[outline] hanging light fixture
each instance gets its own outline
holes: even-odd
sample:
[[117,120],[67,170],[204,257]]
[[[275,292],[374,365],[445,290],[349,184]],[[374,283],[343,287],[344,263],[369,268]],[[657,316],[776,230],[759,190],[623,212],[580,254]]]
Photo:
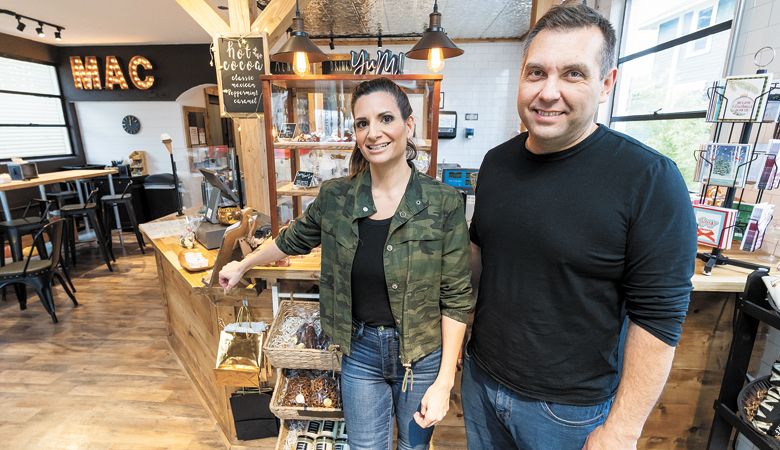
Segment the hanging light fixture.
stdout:
[[444,66],[444,59],[454,57],[460,56],[464,51],[456,46],[452,40],[447,35],[445,31],[441,26],[441,13],[438,12],[438,7],[437,0],[435,0],[433,11],[430,15],[429,27],[425,31],[420,39],[405,56],[408,58],[421,60],[428,59],[428,67],[434,72],[438,72],[442,70]]
[[304,22],[300,15],[298,7],[298,1],[296,0],[296,15],[293,19],[292,31],[289,38],[276,54],[272,55],[271,60],[291,64],[295,73],[301,76],[308,72],[310,63],[321,62],[327,60],[327,56],[309,39],[308,35],[304,30]]
[[45,35],[43,28],[43,23],[38,21],[39,27],[35,30],[38,36],[42,38],[46,36]]
[[59,27],[58,26],[56,30],[54,33],[55,40],[60,41],[61,41],[62,37],[61,36],[61,28]]
[[18,22],[17,27],[16,27],[18,31],[23,32],[26,26],[22,21],[20,16],[18,15],[17,14],[16,18]]

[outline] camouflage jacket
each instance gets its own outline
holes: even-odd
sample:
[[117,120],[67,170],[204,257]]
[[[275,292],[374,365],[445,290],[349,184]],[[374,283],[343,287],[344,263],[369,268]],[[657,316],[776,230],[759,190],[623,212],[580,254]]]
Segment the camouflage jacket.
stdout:
[[[461,197],[455,190],[413,169],[403,198],[391,221],[384,253],[384,267],[391,309],[400,335],[400,358],[405,367],[441,346],[441,315],[446,316],[463,323],[473,304],[470,281],[470,245]],[[276,240],[277,246],[287,255],[308,254],[313,247],[322,244],[322,262],[320,284],[320,306],[322,327],[345,354],[349,355],[352,327],[351,270],[358,243],[358,219],[373,215],[376,211],[372,196],[370,172],[366,171],[353,178],[340,178],[323,182],[318,196],[302,215],[281,231]]]

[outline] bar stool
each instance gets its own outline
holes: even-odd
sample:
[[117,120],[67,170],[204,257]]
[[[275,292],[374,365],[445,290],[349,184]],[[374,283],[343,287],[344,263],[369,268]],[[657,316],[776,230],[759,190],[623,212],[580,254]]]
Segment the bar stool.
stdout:
[[[128,192],[133,183],[131,179],[120,195],[105,195],[101,197],[101,203],[103,215],[103,220],[107,230],[107,237],[109,248],[112,247],[111,231],[110,222],[111,224],[110,216],[113,211],[113,206],[123,205],[128,215],[140,249],[145,255],[145,246],[143,238],[138,225],[132,202],[132,193]],[[122,226],[120,222],[119,227],[121,234]]]
[[92,189],[85,204],[64,205],[60,210],[61,218],[66,221],[66,242],[69,252],[66,252],[66,256],[69,256],[69,263],[76,264],[76,253],[75,249],[77,229],[76,218],[85,217],[94,230],[98,246],[102,254],[109,271],[113,271],[109,254],[109,246],[105,238],[104,228],[97,211],[98,205],[94,201],[99,189]]
[[46,193],[48,199],[50,197],[56,201],[56,209],[59,210],[66,204],[68,200],[75,199],[79,200],[79,195],[77,191],[72,186],[71,182],[65,182],[66,189],[59,188],[58,190]]

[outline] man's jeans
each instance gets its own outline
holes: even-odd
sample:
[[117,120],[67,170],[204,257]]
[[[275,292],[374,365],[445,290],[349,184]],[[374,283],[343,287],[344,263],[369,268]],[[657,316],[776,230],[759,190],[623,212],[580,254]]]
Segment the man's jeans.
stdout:
[[524,396],[502,385],[486,372],[469,355],[464,355],[464,371],[462,381],[462,396],[468,448],[472,450],[512,449],[529,450],[581,450],[589,433],[605,421],[610,409],[612,400],[597,405],[589,406],[568,405],[546,402]]
[[353,322],[353,332],[350,355],[344,357],[342,363],[341,388],[348,439],[351,450],[388,450],[392,448],[394,415],[398,426],[398,450],[427,450],[434,428],[421,429],[414,420],[413,416],[419,409],[422,398],[437,376],[441,358],[441,350],[437,350],[413,364],[413,382],[408,385],[406,393],[401,391],[405,371],[399,358],[399,337],[396,329],[380,327],[376,328]]

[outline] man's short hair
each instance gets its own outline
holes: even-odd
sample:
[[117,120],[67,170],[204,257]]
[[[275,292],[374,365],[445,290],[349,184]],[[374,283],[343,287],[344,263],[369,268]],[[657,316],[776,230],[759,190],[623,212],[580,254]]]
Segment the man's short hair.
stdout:
[[602,33],[604,40],[602,51],[600,74],[601,79],[605,78],[608,72],[613,66],[615,58],[616,36],[614,28],[610,22],[594,9],[584,4],[574,2],[555,6],[540,18],[528,35],[523,46],[523,61],[526,57],[532,41],[539,32],[546,29],[551,30],[564,31],[582,28],[595,27]]

